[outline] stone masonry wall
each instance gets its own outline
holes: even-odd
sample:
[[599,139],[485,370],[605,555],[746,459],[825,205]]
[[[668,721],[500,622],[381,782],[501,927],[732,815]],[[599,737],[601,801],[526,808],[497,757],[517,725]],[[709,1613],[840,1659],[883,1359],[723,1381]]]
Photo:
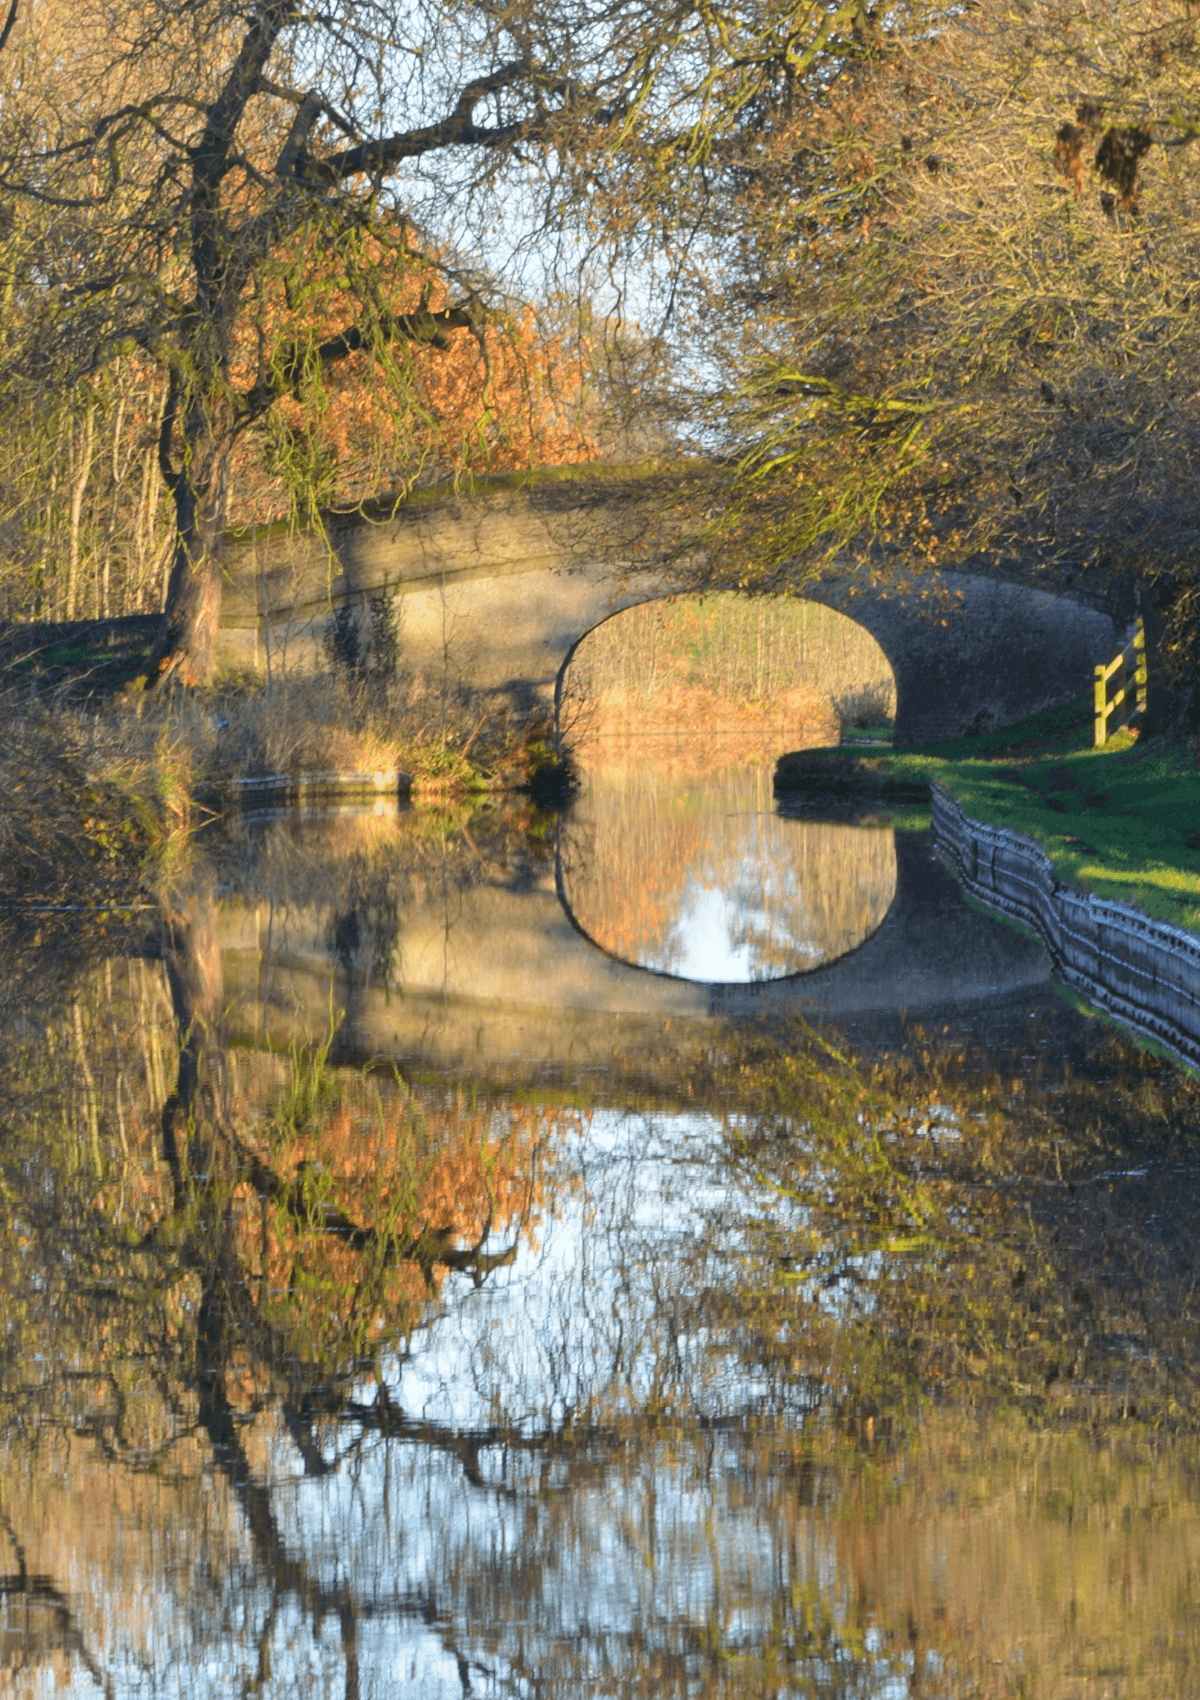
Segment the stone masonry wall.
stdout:
[[[219,662],[239,673],[303,672],[321,665],[331,622],[339,612],[358,631],[384,603],[405,665],[431,683],[507,692],[516,704],[554,700],[557,684],[576,644],[596,625],[624,608],[667,595],[689,582],[688,564],[675,558],[688,518],[670,478],[619,478],[584,469],[574,475],[524,483],[500,480],[467,493],[429,492],[374,520],[350,516],[331,522],[327,538],[274,526],[228,539]],[[895,744],[902,748],[993,730],[1088,692],[1096,662],[1108,662],[1128,639],[1124,624],[1105,608],[1032,582],[928,569],[885,579],[822,578],[797,584],[797,593],[847,614],[876,638],[893,668],[897,690]]]

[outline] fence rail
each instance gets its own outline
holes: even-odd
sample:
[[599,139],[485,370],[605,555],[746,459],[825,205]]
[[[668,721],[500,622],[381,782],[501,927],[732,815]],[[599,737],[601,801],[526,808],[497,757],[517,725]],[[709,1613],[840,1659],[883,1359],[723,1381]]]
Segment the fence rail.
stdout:
[[[1094,698],[1094,743],[1097,748],[1104,746],[1110,734],[1146,710],[1148,681],[1143,620],[1139,617],[1133,641],[1108,665],[1098,664],[1095,669]],[[1120,681],[1114,694],[1109,694],[1110,682],[1116,677]],[[1117,719],[1112,718],[1124,705],[1126,712]]]

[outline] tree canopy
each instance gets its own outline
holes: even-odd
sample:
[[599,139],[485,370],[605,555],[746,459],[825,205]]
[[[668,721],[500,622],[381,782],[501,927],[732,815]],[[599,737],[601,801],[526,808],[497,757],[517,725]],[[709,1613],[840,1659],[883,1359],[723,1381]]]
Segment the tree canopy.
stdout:
[[1048,0],[1019,0],[956,13],[933,29],[890,29],[840,81],[778,111],[743,151],[730,181],[737,237],[703,306],[725,359],[736,345],[738,382],[721,390],[737,472],[727,522],[743,540],[741,571],[762,581],[831,563],[1026,563],[1069,583],[1083,571],[1136,576],[1166,622],[1159,651],[1181,685],[1194,668],[1194,607],[1200,576],[1200,519],[1195,471],[1200,439],[1195,290],[1200,228],[1200,42],[1192,7],[1158,0],[1064,9]]
[[[859,1],[762,0],[749,10],[662,0],[564,6],[533,0],[507,5],[350,0],[320,12],[291,0],[202,0],[183,8],[169,0],[90,0],[70,12],[31,0],[9,43],[0,130],[0,190],[21,232],[10,244],[8,372],[39,394],[62,393],[123,358],[138,357],[163,375],[157,426],[159,470],[173,501],[175,543],[157,677],[207,678],[220,596],[219,559],[232,457],[240,440],[288,398],[319,416],[332,369],[361,355],[388,390],[393,417],[407,421],[423,408],[417,356],[476,339],[486,392],[490,351],[525,286],[601,264],[619,294],[630,266],[668,285],[689,242],[688,197],[703,199],[722,139],[757,118],[777,94],[856,52],[867,14]],[[299,453],[306,434],[292,430],[284,446]]]
[[[1200,514],[1193,512],[1198,419],[1192,386],[1199,90],[1195,23],[1184,0],[1131,0],[1064,13],[1050,0],[1017,0],[973,10],[760,0],[750,8],[685,4],[451,6],[356,0],[319,15],[296,4],[90,0],[70,14],[32,0],[9,27],[0,120],[5,302],[2,406],[59,455],[50,482],[9,431],[31,576],[52,544],[66,557],[58,611],[81,612],[86,495],[101,477],[121,492],[96,528],[95,611],[111,608],[107,561],[123,537],[139,563],[122,582],[140,607],[168,580],[158,678],[206,679],[220,600],[220,539],[228,521],[269,508],[283,482],[308,510],[449,471],[591,457],[599,437],[586,415],[587,357],[568,332],[603,300],[617,317],[669,326],[670,363],[651,333],[633,363],[642,421],[656,385],[699,445],[735,469],[719,507],[722,570],[735,581],[773,586],[836,565],[1025,563],[1067,581],[1084,572],[1136,577],[1164,622],[1160,657],[1189,677]],[[558,329],[541,330],[530,306],[559,301]]]

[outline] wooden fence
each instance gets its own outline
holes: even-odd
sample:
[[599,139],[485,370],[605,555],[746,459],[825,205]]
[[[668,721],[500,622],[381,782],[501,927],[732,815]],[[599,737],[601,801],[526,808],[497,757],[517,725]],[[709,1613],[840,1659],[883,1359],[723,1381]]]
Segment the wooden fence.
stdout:
[[[1094,743],[1097,748],[1105,746],[1110,733],[1146,711],[1147,693],[1147,670],[1143,621],[1139,617],[1133,641],[1108,665],[1098,664],[1095,669],[1094,698]],[[1119,680],[1115,693],[1110,696],[1110,681]],[[1114,719],[1123,706],[1126,712]]]
[[1136,1031],[1158,1042],[1194,1069],[1200,1070],[1200,935],[1145,914],[1128,903],[1104,898],[1060,883],[1044,848],[1022,834],[968,817],[948,791],[935,781],[931,786],[934,841],[951,854],[966,890],[983,904],[1031,928],[1043,942],[1060,977],[1090,1001]]

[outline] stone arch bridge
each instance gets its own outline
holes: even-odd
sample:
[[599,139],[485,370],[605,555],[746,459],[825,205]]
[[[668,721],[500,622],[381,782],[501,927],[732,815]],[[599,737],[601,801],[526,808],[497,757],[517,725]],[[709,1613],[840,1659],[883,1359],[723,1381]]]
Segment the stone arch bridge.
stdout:
[[[423,672],[429,684],[467,682],[477,689],[508,693],[519,707],[555,698],[572,652],[587,633],[620,610],[686,589],[683,568],[666,564],[682,523],[668,481],[583,468],[528,480],[490,480],[469,495],[426,492],[381,518],[334,522],[325,540],[281,525],[229,536],[219,661],[233,671],[278,674],[312,669],[336,635],[344,653],[395,633],[406,666]],[[850,576],[804,587],[803,595],[849,615],[876,638],[892,667],[897,685],[896,744],[911,746],[999,727],[1085,693],[1096,662],[1108,660],[1126,641],[1134,608],[1103,594],[1030,582],[1032,575],[930,570],[880,586]]]

